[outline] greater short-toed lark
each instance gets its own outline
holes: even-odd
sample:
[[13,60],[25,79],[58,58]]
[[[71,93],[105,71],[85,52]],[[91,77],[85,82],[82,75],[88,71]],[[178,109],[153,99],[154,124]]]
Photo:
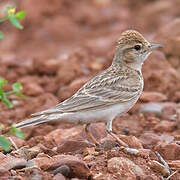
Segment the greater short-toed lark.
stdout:
[[68,122],[78,124],[86,124],[86,131],[95,143],[97,143],[96,139],[92,135],[89,130],[89,124],[97,122],[102,122],[106,123],[107,131],[110,134],[123,146],[127,146],[124,142],[119,139],[112,131],[112,122],[115,117],[124,113],[131,109],[137,101],[143,90],[143,77],[141,71],[142,66],[144,62],[148,56],[152,51],[162,47],[161,45],[157,44],[152,44],[147,41],[141,34],[136,31],[132,30],[127,31],[123,32],[118,42],[113,61],[111,66],[107,69],[102,72],[89,81],[72,96],[68,99],[47,110],[33,114],[35,117],[26,120],[15,125],[15,127],[20,128],[35,125],[46,122],[55,120],[59,120],[62,122]]

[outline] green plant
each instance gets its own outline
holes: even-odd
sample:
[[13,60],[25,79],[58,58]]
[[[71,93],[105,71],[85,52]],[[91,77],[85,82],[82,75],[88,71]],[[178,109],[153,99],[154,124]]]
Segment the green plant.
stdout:
[[[12,86],[12,90],[7,92],[4,92],[3,87],[4,85],[8,83],[8,81],[3,79],[4,78],[0,78],[0,100],[9,107],[13,107],[13,104],[9,101],[7,97],[10,95],[15,94],[19,97],[23,97],[25,96],[21,93],[22,87],[22,85],[18,82],[14,83]],[[26,135],[19,130],[12,126],[9,129],[8,127],[8,132],[4,135],[0,135],[0,148],[1,146],[3,150],[7,152],[10,151],[11,145],[11,144],[7,138],[6,136],[11,135],[9,134],[14,134],[15,136],[19,138],[22,138]]]
[[0,146],[4,151],[9,152],[11,148],[11,145],[10,141],[6,138],[12,134],[13,135],[14,135],[19,138],[23,138],[25,135],[26,134],[22,132],[18,129],[13,126],[11,126],[8,130],[8,132],[4,135],[0,135]]
[[[26,17],[26,11],[22,11],[16,12],[16,8],[14,7],[7,7],[6,10],[6,16],[0,19],[0,23],[5,22],[3,21],[8,21],[14,26],[19,29],[23,29],[23,27],[20,23],[20,19],[21,20]],[[0,39],[4,38],[3,37],[3,34],[0,30]]]
[[[3,79],[4,78],[0,78],[0,100],[9,107],[13,107],[13,104],[9,101],[7,97],[12,94],[15,94],[20,97],[24,97],[22,93],[21,94],[22,86],[19,82],[14,83],[12,86],[12,90],[4,93],[3,86],[8,83],[8,81]],[[0,19],[0,23],[5,22],[3,21],[8,21],[15,27],[19,29],[23,29],[23,27],[20,23],[20,19],[21,21],[26,15],[26,11],[22,11],[16,12],[16,8],[14,7],[7,7],[6,10],[6,16]],[[26,135],[17,129],[13,126],[10,126],[12,127],[6,129],[4,135],[0,135],[0,146],[3,150],[7,152],[10,151],[11,147],[11,144],[7,137],[8,136],[12,134],[19,138],[22,138]],[[4,38],[3,37],[3,34],[0,30],[0,39]],[[0,129],[3,131],[1,127]]]
[[10,94],[15,94],[20,97],[24,97],[25,96],[21,93],[22,87],[21,83],[17,82],[12,85],[12,90],[7,92],[4,92],[3,87],[4,85],[8,83],[8,81],[3,79],[4,78],[0,78],[0,100],[9,107],[11,107],[14,105],[8,100],[7,96],[12,95]]

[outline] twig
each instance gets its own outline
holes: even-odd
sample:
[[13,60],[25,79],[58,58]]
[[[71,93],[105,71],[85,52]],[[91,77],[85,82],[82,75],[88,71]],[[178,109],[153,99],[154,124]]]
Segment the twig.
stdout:
[[166,180],[170,180],[171,177],[176,174],[179,170],[177,170],[170,175],[168,177]]
[[18,149],[18,148],[16,144],[12,138],[10,137],[8,137],[8,138],[13,146],[14,146],[17,151]]
[[16,172],[20,172],[33,169],[35,168],[36,169],[41,169],[37,166],[32,166],[30,167],[23,168],[21,169],[17,169]]

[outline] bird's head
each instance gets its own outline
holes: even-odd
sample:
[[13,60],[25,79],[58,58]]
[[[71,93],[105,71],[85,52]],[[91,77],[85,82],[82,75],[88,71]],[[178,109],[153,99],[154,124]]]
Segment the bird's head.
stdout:
[[127,30],[121,34],[121,36],[118,42],[117,48],[115,54],[114,61],[118,62],[119,61],[120,61],[132,67],[132,68],[139,69],[139,68],[141,69],[142,64],[151,53],[152,51],[163,47],[162,45],[158,44],[152,44],[145,39],[140,33],[134,30]]

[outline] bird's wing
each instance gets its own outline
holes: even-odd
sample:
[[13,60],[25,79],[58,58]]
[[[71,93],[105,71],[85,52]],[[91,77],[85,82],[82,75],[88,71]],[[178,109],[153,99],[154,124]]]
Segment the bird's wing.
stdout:
[[100,74],[95,77],[83,86],[80,90],[76,92],[73,96],[52,108],[38,113],[32,114],[35,115],[47,114],[56,113],[73,112],[82,111],[93,109],[103,108],[114,104],[126,102],[138,96],[142,89],[142,87],[140,81],[140,77],[136,75],[125,73],[126,72],[117,73],[114,71],[110,70],[106,70]]

